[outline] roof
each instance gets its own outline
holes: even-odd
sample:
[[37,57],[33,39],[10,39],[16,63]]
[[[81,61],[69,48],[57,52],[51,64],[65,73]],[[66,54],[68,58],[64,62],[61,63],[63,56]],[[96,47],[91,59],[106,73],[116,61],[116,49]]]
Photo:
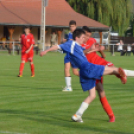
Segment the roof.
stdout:
[[[29,24],[35,26],[40,26],[41,22],[41,0],[0,0],[0,24],[3,25],[27,25]],[[49,0],[48,5],[46,8],[46,26],[57,27],[68,27],[68,24],[70,20],[74,20],[77,22],[77,26],[81,27],[81,26],[85,25],[91,28],[92,29],[99,29],[108,30],[109,28],[109,27],[98,22],[85,16],[74,11],[70,5],[64,0]]]

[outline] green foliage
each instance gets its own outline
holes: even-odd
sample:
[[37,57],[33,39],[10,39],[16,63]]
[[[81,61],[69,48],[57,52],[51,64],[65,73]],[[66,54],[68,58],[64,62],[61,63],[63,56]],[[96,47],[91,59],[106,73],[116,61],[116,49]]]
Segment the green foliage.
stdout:
[[76,11],[85,15],[104,24],[112,27],[114,31],[118,31],[119,33],[119,35],[124,35],[124,33],[127,29],[129,25],[131,12],[132,10],[132,1],[130,0],[67,0],[69,3],[75,10]]

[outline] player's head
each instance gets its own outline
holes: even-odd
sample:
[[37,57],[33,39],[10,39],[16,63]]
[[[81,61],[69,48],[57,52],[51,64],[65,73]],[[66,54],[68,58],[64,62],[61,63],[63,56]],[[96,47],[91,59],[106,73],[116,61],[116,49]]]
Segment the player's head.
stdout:
[[29,34],[31,31],[31,27],[29,26],[25,26],[24,29],[25,34]]
[[86,36],[91,37],[92,33],[90,29],[86,26],[83,26],[82,28],[84,31],[86,35]]
[[74,40],[80,44],[83,44],[85,39],[85,32],[81,29],[76,29],[73,33],[73,40]]
[[69,27],[71,32],[73,33],[76,28],[76,21],[72,20],[69,22]]

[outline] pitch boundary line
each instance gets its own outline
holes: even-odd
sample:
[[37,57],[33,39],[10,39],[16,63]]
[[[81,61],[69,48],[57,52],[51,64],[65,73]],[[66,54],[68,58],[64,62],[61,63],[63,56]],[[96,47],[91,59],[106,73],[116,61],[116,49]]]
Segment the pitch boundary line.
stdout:
[[0,133],[5,134],[27,134],[29,133],[24,133],[14,132],[4,131],[0,131]]

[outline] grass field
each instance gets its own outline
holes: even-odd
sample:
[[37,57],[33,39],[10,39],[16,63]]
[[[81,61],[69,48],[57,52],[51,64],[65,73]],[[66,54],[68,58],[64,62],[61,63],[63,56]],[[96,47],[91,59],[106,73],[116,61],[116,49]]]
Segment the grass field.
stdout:
[[[88,109],[83,116],[84,123],[77,123],[71,121],[71,117],[76,111],[85,97],[87,96],[87,92],[83,92],[79,83],[78,77],[72,75],[72,80],[73,92],[62,92],[61,90],[65,85],[63,67],[64,69],[63,61],[64,55],[54,52],[50,53],[44,57],[40,57],[35,55],[34,59],[35,67],[35,71],[36,77],[32,78],[30,76],[30,68],[28,63],[25,65],[23,77],[21,78],[16,77],[19,71],[20,57],[19,55],[13,56],[14,55],[9,56],[6,52],[0,52],[0,134],[134,134],[134,78],[128,78],[127,84],[123,85],[121,84],[120,80],[113,76],[104,76],[104,88],[106,92],[108,101],[111,105],[113,110],[116,117],[116,123],[108,123],[108,118],[106,114],[103,110],[100,103],[98,96],[91,104]],[[112,56],[107,51],[107,60],[112,61],[116,66],[120,66],[129,69],[134,70],[134,56],[127,57],[125,56],[121,57],[116,52],[116,56]]]

